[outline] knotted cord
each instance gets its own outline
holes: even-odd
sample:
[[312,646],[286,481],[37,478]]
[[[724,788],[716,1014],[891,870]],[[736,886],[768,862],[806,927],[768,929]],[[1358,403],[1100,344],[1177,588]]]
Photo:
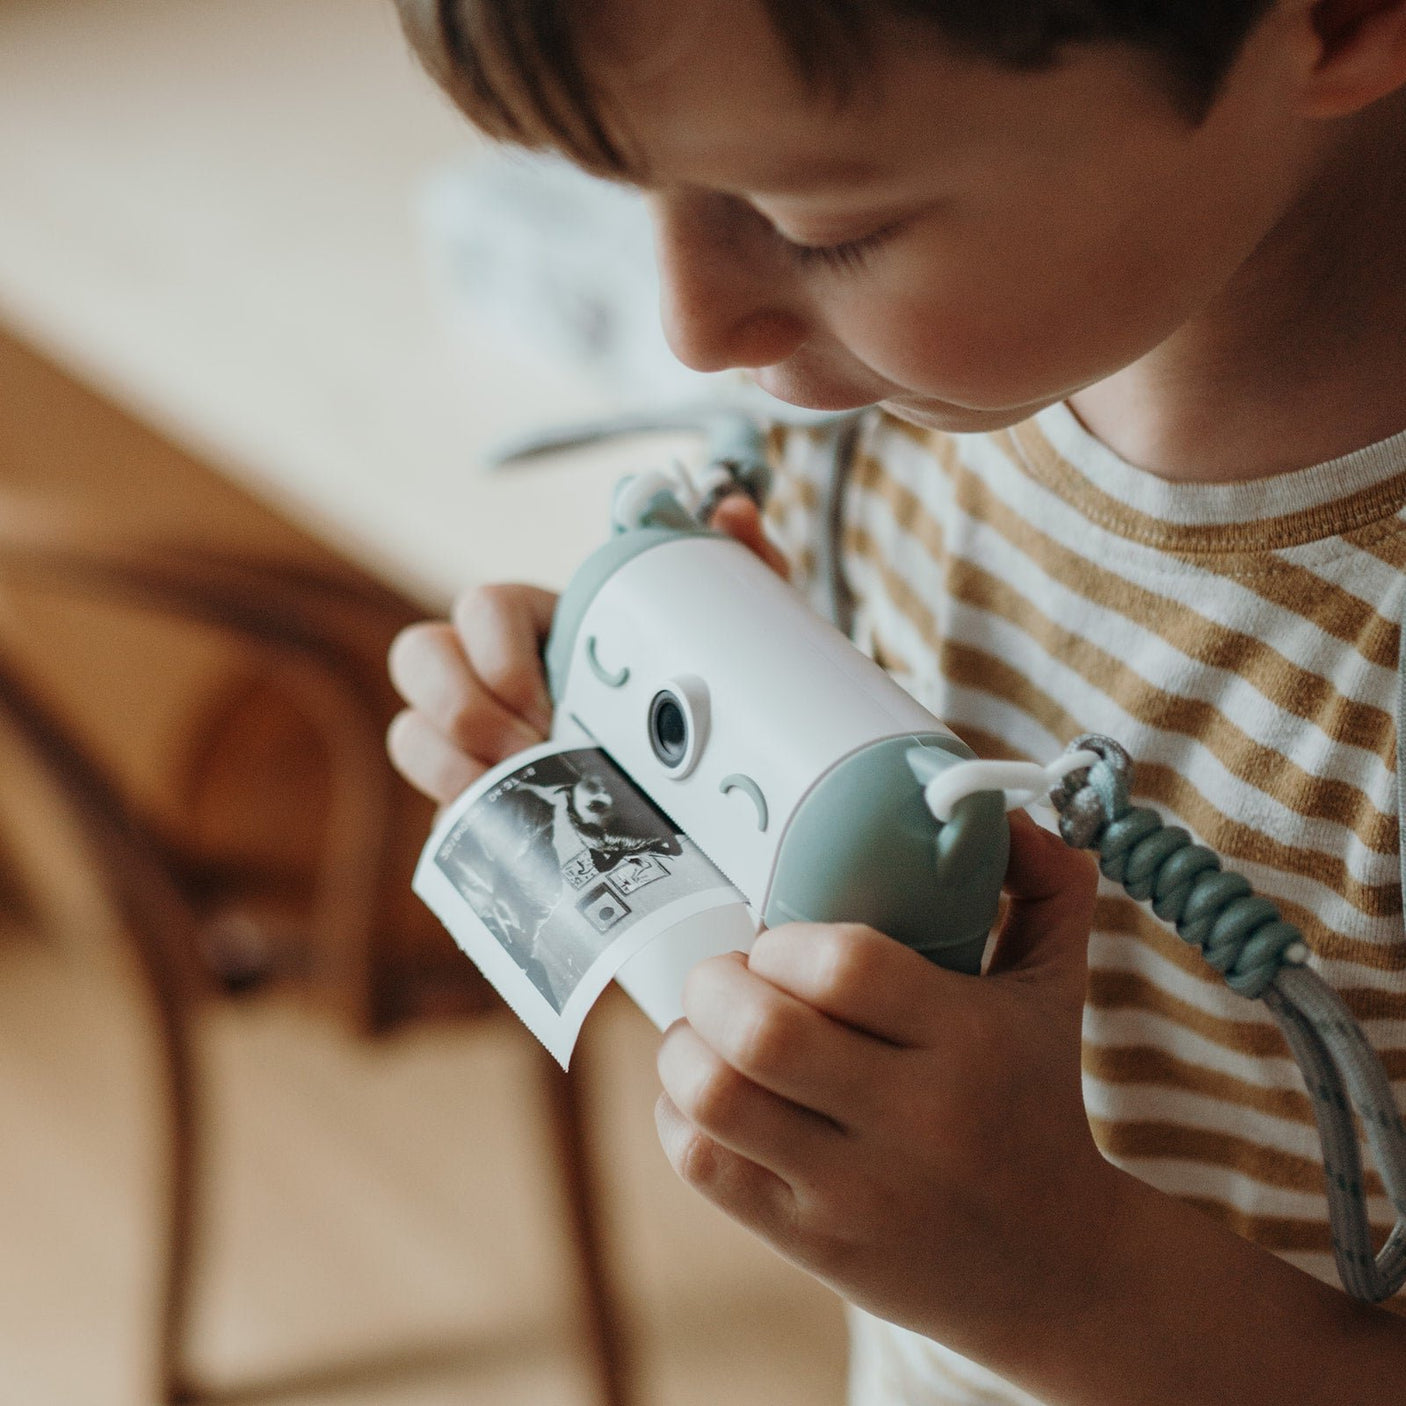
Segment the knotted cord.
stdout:
[[[1406,1281],[1406,1132],[1382,1063],[1342,999],[1307,963],[1310,955],[1298,929],[1283,920],[1273,902],[1254,895],[1247,879],[1223,868],[1220,858],[1179,827],[1165,826],[1154,811],[1129,804],[1131,765],[1127,751],[1107,737],[1086,733],[1069,744],[1068,752],[1094,753],[1099,760],[1069,772],[1050,794],[1067,844],[1096,851],[1102,872],[1170,924],[1239,994],[1263,1000],[1284,1032],[1305,1079],[1320,1133],[1335,1258],[1344,1287],[1356,1298],[1375,1303],[1392,1296]],[[1354,1111],[1359,1115],[1377,1170],[1398,1219],[1381,1252],[1373,1252]]]

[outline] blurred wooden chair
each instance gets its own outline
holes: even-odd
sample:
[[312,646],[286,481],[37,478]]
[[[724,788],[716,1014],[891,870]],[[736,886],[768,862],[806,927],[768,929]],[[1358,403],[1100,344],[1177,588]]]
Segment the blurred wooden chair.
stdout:
[[[393,776],[383,752],[384,729],[394,707],[382,664],[389,639],[419,612],[396,594],[354,575],[167,542],[123,540],[54,501],[0,493],[0,592],[59,597],[75,605],[120,601],[135,610],[215,632],[239,648],[249,678],[287,698],[316,729],[325,754],[326,800],[311,892],[304,895],[306,939],[289,951],[230,926],[230,913],[287,883],[287,875],[232,870],[207,853],[192,853],[172,830],[144,812],[0,637],[0,719],[65,801],[86,843],[86,855],[134,948],[157,1019],[169,1114],[169,1172],[158,1348],[161,1406],[205,1400],[183,1361],[194,1261],[198,1248],[202,1162],[201,1083],[194,1053],[193,1028],[204,1003],[267,981],[296,978],[308,999],[368,1036],[429,1015],[477,1016],[502,1009],[496,997],[443,933],[433,955],[387,941],[383,907],[397,839],[396,813],[410,794]],[[625,1406],[629,1399],[620,1315],[610,1290],[576,1069],[567,1077],[539,1051],[543,1095],[574,1249],[590,1363],[602,1406]],[[239,698],[227,691],[207,708],[176,771],[195,789]],[[301,1377],[261,1389],[263,1399],[293,1392],[307,1384]],[[410,876],[404,870],[388,887],[404,890]],[[428,807],[420,811],[416,839],[428,825]]]

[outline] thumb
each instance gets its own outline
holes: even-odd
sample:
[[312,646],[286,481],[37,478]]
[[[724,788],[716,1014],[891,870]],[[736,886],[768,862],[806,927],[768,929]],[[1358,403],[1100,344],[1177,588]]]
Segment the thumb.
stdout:
[[742,492],[733,492],[724,497],[714,511],[709,526],[732,537],[755,554],[769,567],[784,579],[789,579],[789,565],[785,557],[766,535],[760,510],[752,498]]
[[1058,835],[1043,829],[1022,811],[1011,815],[1011,855],[1005,883],[1008,903],[986,973],[1055,982],[1065,987],[1071,1000],[1082,1003],[1087,977],[1087,948],[1097,890],[1097,866],[1091,854],[1070,848]]

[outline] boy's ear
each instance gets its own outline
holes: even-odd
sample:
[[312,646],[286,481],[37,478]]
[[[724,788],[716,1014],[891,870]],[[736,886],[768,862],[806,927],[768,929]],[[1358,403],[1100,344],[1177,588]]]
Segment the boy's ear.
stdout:
[[1310,29],[1314,61],[1302,99],[1303,112],[1310,117],[1329,118],[1349,115],[1406,85],[1406,0],[1315,0],[1304,6],[1304,20]]

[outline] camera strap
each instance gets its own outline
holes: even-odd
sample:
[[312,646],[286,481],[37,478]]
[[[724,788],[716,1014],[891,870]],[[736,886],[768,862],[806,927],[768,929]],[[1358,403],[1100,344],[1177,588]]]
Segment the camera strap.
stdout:
[[[1382,1063],[1342,998],[1307,964],[1310,954],[1299,930],[1282,918],[1277,907],[1181,827],[1165,825],[1155,810],[1130,804],[1131,759],[1120,745],[1104,735],[1085,734],[1072,740],[1062,757],[1048,767],[1022,763],[959,762],[925,781],[924,796],[936,819],[945,822],[966,795],[1003,790],[1009,809],[1028,804],[1044,789],[1059,815],[1059,833],[1071,847],[1095,851],[1101,872],[1169,924],[1240,995],[1264,1001],[1284,1033],[1304,1077],[1320,1134],[1335,1259],[1344,1288],[1357,1299],[1378,1303],[1406,1284],[1406,1132]],[[1376,1167],[1398,1219],[1382,1250],[1374,1254],[1354,1111],[1360,1119]],[[1406,716],[1406,687],[1399,694],[1401,713]]]
[[[1388,1076],[1377,1054],[1341,996],[1307,964],[1310,952],[1299,931],[1241,875],[1224,869],[1216,853],[1193,842],[1184,828],[1165,826],[1154,810],[1129,804],[1132,764],[1126,750],[1110,738],[1087,733],[1071,741],[1062,757],[1045,769],[1036,764],[971,762],[949,767],[944,781],[919,776],[936,817],[943,820],[964,793],[994,788],[1006,792],[1009,808],[1025,805],[1047,792],[1066,843],[1097,853],[1101,872],[1175,928],[1238,993],[1264,1002],[1280,1026],[1303,1075],[1320,1135],[1335,1262],[1345,1290],[1360,1301],[1381,1302],[1406,1284],[1406,1132]],[[848,603],[840,550],[843,498],[856,447],[853,426],[833,439],[826,497],[827,551],[822,558],[832,602]],[[1396,699],[1398,850],[1403,900],[1406,896],[1406,628],[1403,604]],[[1360,1120],[1375,1166],[1397,1219],[1382,1249],[1374,1254],[1355,1113]],[[849,610],[832,609],[831,620],[849,633]],[[1013,768],[998,775],[991,767]]]

